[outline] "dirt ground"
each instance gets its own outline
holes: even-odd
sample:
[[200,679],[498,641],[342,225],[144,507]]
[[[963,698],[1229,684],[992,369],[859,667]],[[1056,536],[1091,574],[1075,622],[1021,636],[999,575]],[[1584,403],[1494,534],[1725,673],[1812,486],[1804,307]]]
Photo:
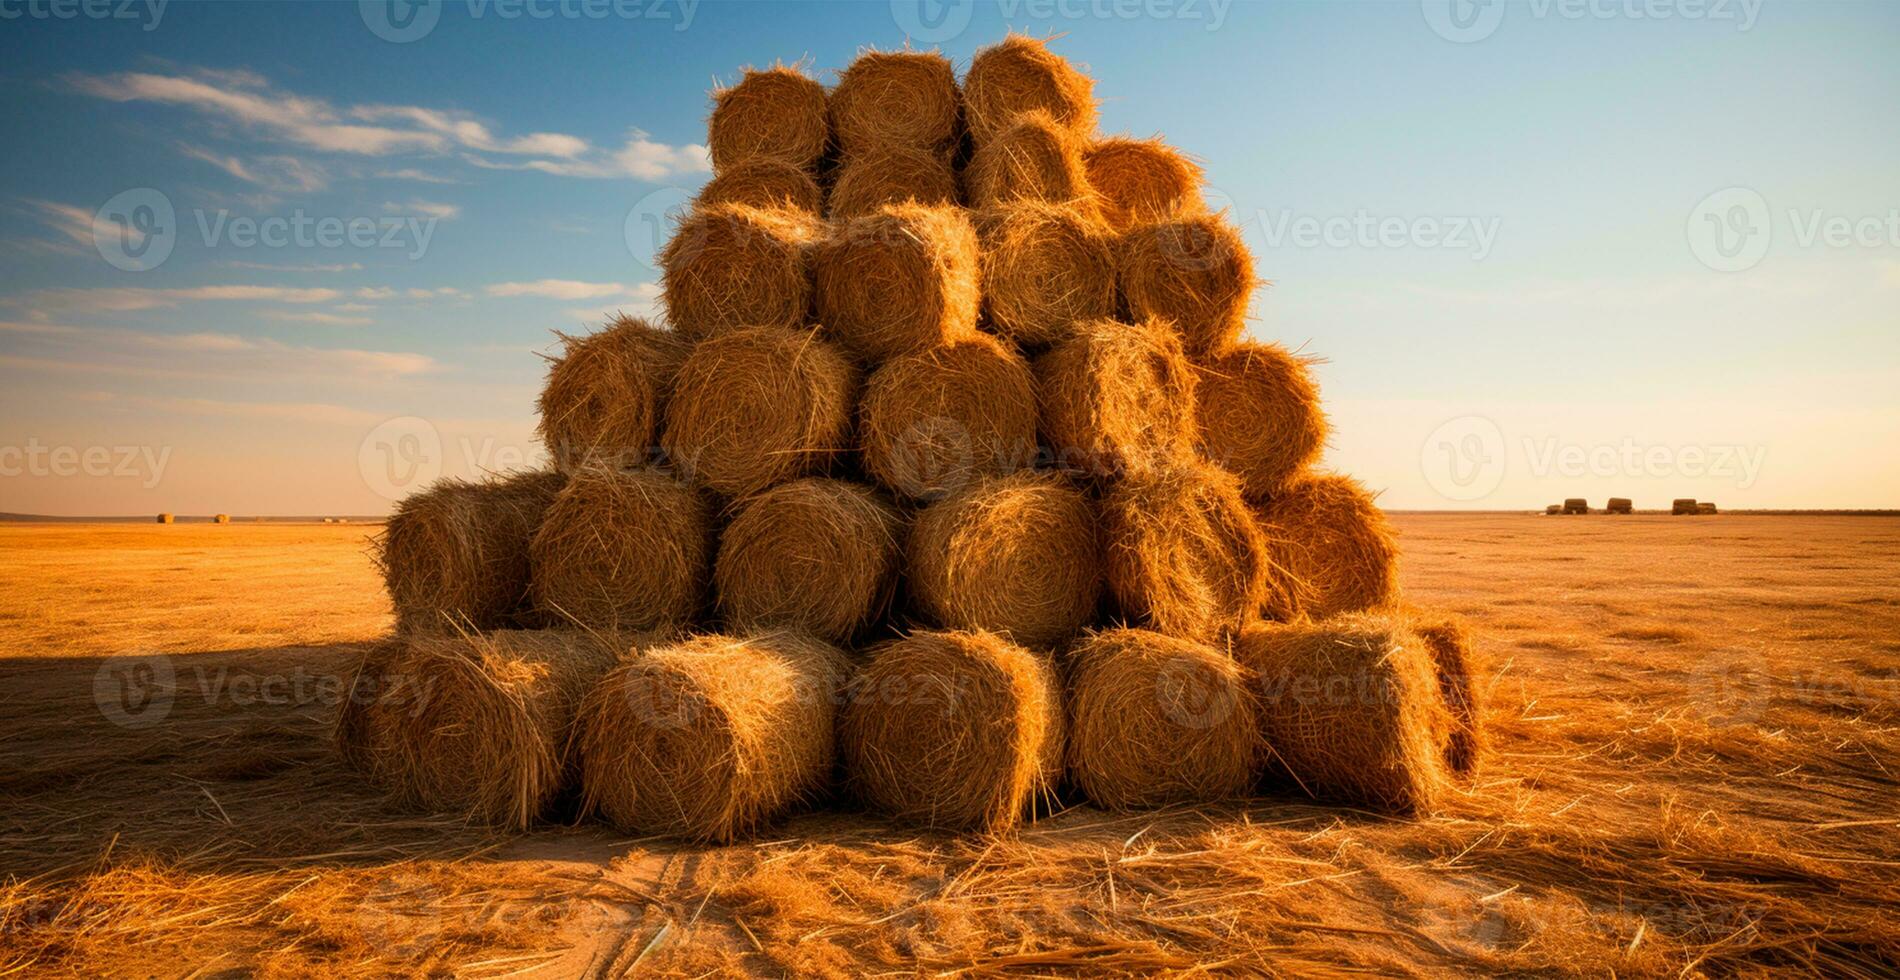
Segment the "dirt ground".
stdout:
[[1487,664],[1489,748],[1476,781],[1431,818],[1400,821],[1280,796],[1223,806],[1121,816],[1077,805],[1002,839],[962,838],[897,828],[837,805],[738,846],[694,849],[580,825],[502,837],[389,807],[332,756],[326,737],[348,669],[390,620],[360,526],[0,526],[0,974],[277,975],[965,974],[1340,973],[1732,974],[1779,969],[1880,977],[1900,970],[1900,519],[1726,515],[1713,518],[1401,514],[1408,600],[1468,618]]

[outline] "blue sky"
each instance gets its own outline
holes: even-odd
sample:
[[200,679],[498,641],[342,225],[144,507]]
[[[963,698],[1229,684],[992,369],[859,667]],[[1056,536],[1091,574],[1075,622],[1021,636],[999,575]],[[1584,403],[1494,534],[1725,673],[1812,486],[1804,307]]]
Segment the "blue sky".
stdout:
[[[1210,197],[1240,221],[1265,279],[1251,333],[1315,352],[1336,428],[1328,463],[1362,477],[1396,508],[1539,506],[1563,496],[1703,497],[1743,507],[1900,505],[1900,134],[1900,5],[1819,0],[1578,0],[1243,3],[1179,0],[895,4],[452,2],[422,6],[410,40],[359,3],[111,3],[101,19],[55,1],[0,0],[0,510],[54,513],[381,513],[414,475],[387,469],[394,453],[450,474],[532,458],[532,404],[553,330],[584,330],[612,309],[646,310],[654,297],[650,223],[707,178],[702,147],[709,89],[747,65],[805,58],[829,81],[861,46],[935,42],[960,64],[1011,26],[1044,36],[1096,76],[1105,132],[1161,133],[1206,164]],[[173,212],[162,263],[115,247],[115,214],[135,252],[156,200]]]

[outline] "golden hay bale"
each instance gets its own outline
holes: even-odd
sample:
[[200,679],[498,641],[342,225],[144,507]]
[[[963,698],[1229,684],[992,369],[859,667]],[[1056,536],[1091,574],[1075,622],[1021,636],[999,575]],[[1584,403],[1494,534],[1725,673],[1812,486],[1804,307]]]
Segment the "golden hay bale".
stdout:
[[1204,174],[1199,166],[1158,138],[1144,140],[1125,137],[1112,137],[1091,143],[1084,151],[1085,169],[1089,184],[1096,193],[1103,218],[1119,232],[1135,225],[1202,213],[1206,209],[1200,190]]
[[777,158],[814,173],[830,143],[826,89],[793,66],[776,65],[766,70],[746,69],[739,84],[716,91],[708,128],[708,147],[714,168],[722,170],[762,157]]
[[1630,498],[1610,497],[1607,502],[1605,509],[1605,514],[1613,514],[1628,515],[1633,513],[1633,502]]
[[229,524],[231,520],[230,515],[221,513],[214,516],[213,521],[216,524]]
[[1256,283],[1252,259],[1239,233],[1222,215],[1197,215],[1130,228],[1119,240],[1116,275],[1133,316],[1162,318],[1176,325],[1189,354],[1200,358],[1221,352],[1242,332],[1250,298]]
[[884,145],[854,151],[845,156],[837,169],[829,200],[829,215],[835,222],[872,214],[889,205],[911,203],[937,207],[953,207],[958,204],[959,190],[955,169],[947,151]]
[[823,225],[810,214],[797,210],[756,208],[738,204],[722,204],[688,213],[661,254],[663,298],[671,324],[685,339],[697,340],[731,329],[762,326],[801,327],[807,323],[811,310],[809,251]]
[[569,470],[594,457],[629,464],[646,461],[655,442],[664,404],[690,346],[672,331],[621,314],[600,331],[580,337],[561,334],[562,354],[552,361],[539,401],[539,434],[559,470]]
[[714,573],[719,608],[730,626],[743,629],[796,628],[833,642],[843,642],[887,607],[900,565],[902,517],[894,507],[869,488],[831,479],[807,478],[778,486],[744,502],[722,535]]
[[984,208],[1031,200],[1063,205],[1083,213],[1087,218],[1100,219],[1095,193],[1088,182],[1082,142],[1044,112],[1026,113],[974,152],[963,174],[965,197],[971,207]]
[[163,512],[156,515],[156,523],[161,524],[173,524],[175,519],[173,513]]
[[1398,622],[1378,617],[1351,616],[1325,622],[1257,625],[1243,630],[1235,647],[1236,657],[1259,678],[1262,733],[1272,772],[1311,796],[1400,813],[1427,812],[1447,784],[1442,751],[1451,724],[1425,643]]
[[401,501],[374,543],[374,559],[380,569],[401,630],[459,628],[483,630],[534,624],[527,601],[530,578],[529,544],[566,480],[560,473],[532,471],[478,482],[444,479]]
[[1101,559],[1095,507],[1086,496],[1053,474],[1030,472],[988,479],[924,508],[915,518],[907,546],[907,586],[919,612],[945,628],[995,631],[1018,643],[1039,647],[1055,644],[1076,633],[1094,614],[1101,588]]
[[1451,726],[1443,757],[1448,771],[1468,776],[1474,772],[1486,741],[1483,719],[1482,691],[1478,685],[1478,662],[1469,632],[1463,622],[1452,617],[1428,618],[1416,620],[1413,627],[1424,642],[1433,664],[1439,691],[1450,713]]
[[1038,110],[1045,112],[1077,136],[1085,138],[1094,133],[1097,112],[1092,93],[1093,80],[1047,48],[1046,42],[1013,33],[999,43],[978,51],[973,59],[963,87],[966,124],[979,148],[1007,126],[1022,113]]
[[736,204],[769,209],[791,209],[817,215],[823,212],[823,196],[819,185],[808,170],[781,159],[762,157],[722,170],[701,189],[694,202],[696,209],[707,209],[723,204]]
[[1697,508],[1696,513],[1700,515],[1714,515],[1718,513],[1717,505],[1713,502],[1702,501],[1697,503]]
[[848,782],[865,804],[898,821],[935,827],[1000,832],[1012,828],[1038,800],[1048,797],[1061,773],[1064,717],[1058,681],[1048,658],[987,632],[919,632],[878,645],[850,684],[842,715],[840,739]]
[[734,499],[822,470],[850,447],[852,418],[860,383],[860,371],[845,355],[811,330],[764,327],[734,330],[698,344],[681,367],[660,440],[669,458],[693,481]]
[[925,149],[949,148],[957,139],[961,113],[961,100],[951,61],[937,52],[864,50],[841,74],[830,96],[830,118],[832,134],[847,155],[884,143]]
[[1068,337],[1077,324],[1114,316],[1119,301],[1115,283],[1113,242],[1103,225],[1068,207],[1037,202],[1023,202],[980,212],[977,221],[982,249],[982,292],[989,329],[1026,348],[1046,346]]
[[1242,342],[1198,364],[1197,404],[1201,445],[1206,456],[1240,477],[1244,492],[1252,499],[1266,499],[1318,458],[1329,432],[1317,385],[1309,369],[1313,359],[1300,357],[1275,344]]
[[533,601],[548,623],[570,623],[592,629],[661,630],[686,625],[703,607],[710,557],[710,507],[706,499],[665,471],[653,468],[624,469],[591,464],[576,471],[547,513],[530,546]]
[[1034,368],[1041,435],[1061,466],[1101,478],[1146,473],[1191,456],[1196,443],[1195,372],[1182,350],[1178,335],[1165,323],[1151,320],[1133,324],[1104,319],[1077,325],[1072,335],[1035,359]]
[[419,688],[411,685],[421,679],[397,674],[390,669],[393,661],[406,647],[399,634],[369,644],[355,663],[343,688],[344,695],[332,728],[331,745],[344,763],[379,784],[384,784],[383,770],[394,758],[383,750],[384,734],[392,730],[392,724],[382,716],[405,705],[414,704]]
[[815,251],[815,285],[819,318],[827,334],[867,360],[877,361],[936,346],[974,333],[978,312],[979,252],[974,230],[961,208],[900,203],[837,225]]
[[1693,498],[1677,498],[1672,501],[1672,515],[1692,515],[1698,513],[1698,502]]
[[596,813],[623,832],[726,842],[754,830],[819,794],[830,776],[835,758],[834,724],[839,691],[851,668],[847,657],[833,646],[787,631],[742,638],[710,634],[650,650],[615,669],[595,686],[582,708],[576,738],[585,812]]
[[1005,344],[985,334],[975,333],[947,345],[889,360],[869,375],[860,409],[860,446],[864,469],[887,488],[909,498],[929,501],[963,489],[983,477],[1002,475],[1032,466],[1036,453],[1036,408],[1033,379],[1028,364]]
[[1296,605],[1301,614],[1317,619],[1384,606],[1396,598],[1398,549],[1395,535],[1372,494],[1352,478],[1334,474],[1314,474],[1294,480],[1259,508],[1259,521],[1270,542],[1273,565],[1286,571],[1298,584]]
[[1067,660],[1070,726],[1067,757],[1069,777],[1096,804],[1107,809],[1124,810],[1232,798],[1246,794],[1258,771],[1260,734],[1249,676],[1226,651],[1144,630],[1113,629],[1091,635],[1072,650]]

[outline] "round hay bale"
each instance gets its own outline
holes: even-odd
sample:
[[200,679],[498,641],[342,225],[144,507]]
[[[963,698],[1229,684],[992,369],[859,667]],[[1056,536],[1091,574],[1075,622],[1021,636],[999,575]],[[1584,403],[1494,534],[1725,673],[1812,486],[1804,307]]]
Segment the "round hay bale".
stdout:
[[1443,755],[1446,768],[1457,775],[1468,776],[1474,773],[1486,741],[1483,719],[1482,690],[1477,683],[1479,669],[1474,647],[1465,624],[1457,618],[1423,616],[1414,621],[1413,628],[1424,643],[1432,661],[1440,693],[1450,713],[1450,729]]
[[1138,226],[1125,233],[1119,241],[1117,276],[1132,315],[1165,319],[1177,326],[1188,354],[1198,358],[1218,354],[1241,334],[1256,280],[1251,257],[1239,233],[1222,215],[1197,215]]
[[887,608],[900,564],[902,519],[898,511],[871,489],[836,480],[809,478],[780,485],[744,502],[722,536],[714,573],[719,609],[731,627],[743,629],[796,628],[833,642],[843,642]]
[[710,507],[706,499],[664,471],[652,467],[627,470],[595,465],[577,470],[550,508],[530,547],[533,601],[547,622],[595,629],[660,630],[684,626],[702,609],[711,554],[709,537]]
[[173,524],[175,520],[174,514],[167,512],[162,512],[156,515],[156,523],[161,524]]
[[667,835],[725,843],[753,831],[817,796],[830,776],[835,758],[835,717],[839,692],[851,666],[837,648],[787,631],[740,638],[711,634],[650,650],[609,673],[586,698],[577,727],[577,756],[583,790],[583,808],[626,833]]
[[723,170],[702,187],[693,204],[697,209],[709,209],[722,204],[735,204],[768,209],[790,209],[818,215],[823,213],[823,196],[819,185],[808,170],[781,159],[762,156]]
[[722,204],[692,211],[683,220],[661,254],[663,298],[671,325],[687,340],[699,340],[730,329],[765,326],[805,327],[811,312],[810,248],[823,225],[810,214],[798,210],[756,208],[738,204]]
[[989,329],[1025,348],[1039,348],[1067,338],[1077,324],[1115,316],[1118,305],[1112,240],[1103,226],[1071,208],[1038,202],[1021,202],[1010,206],[985,210],[977,216],[982,251],[982,292]]
[[1053,474],[1023,473],[988,479],[924,508],[915,518],[907,546],[907,583],[916,609],[932,621],[947,628],[993,631],[1023,645],[1042,647],[1059,643],[1079,630],[1094,613],[1101,590],[1101,558],[1094,505],[1081,493]]
[[1103,218],[1115,230],[1122,231],[1136,225],[1202,213],[1206,208],[1200,190],[1203,178],[1202,168],[1158,138],[1144,139],[1113,137],[1091,143],[1084,152],[1085,169],[1089,184],[1096,193]]
[[700,343],[681,366],[660,442],[673,463],[694,482],[731,498],[745,497],[779,483],[821,471],[851,446],[852,418],[860,382],[859,370],[844,354],[809,330],[766,327],[735,330]]
[[669,330],[649,324],[647,320],[621,315],[598,332],[579,337],[560,334],[562,354],[553,359],[539,401],[539,434],[559,470],[570,470],[593,458],[631,466],[651,459],[663,406],[690,345]]
[[837,225],[817,249],[815,283],[818,315],[826,333],[861,357],[874,362],[937,346],[974,333],[978,312],[979,251],[974,230],[961,208],[899,203]]
[[1067,662],[1070,728],[1067,753],[1069,778],[1097,805],[1113,811],[1234,798],[1245,794],[1258,774],[1260,733],[1249,676],[1226,651],[1144,630],[1113,629],[1091,635],[1071,650]]
[[716,91],[708,128],[708,147],[714,168],[724,170],[761,157],[780,159],[809,172],[815,172],[830,143],[826,88],[793,66],[775,65],[768,69],[746,69],[739,84]]
[[1451,725],[1424,642],[1396,621],[1378,617],[1352,616],[1326,622],[1253,626],[1243,630],[1235,647],[1236,657],[1260,679],[1259,714],[1271,774],[1309,796],[1398,813],[1427,813],[1447,784],[1442,752]]
[[1027,363],[1005,344],[985,334],[975,333],[947,345],[889,360],[869,375],[860,409],[860,445],[864,470],[890,490],[910,499],[930,501],[971,486],[980,478],[1003,475],[1033,466],[1036,453],[1036,408],[1033,379]]
[[964,172],[965,198],[973,208],[986,208],[1028,200],[1063,205],[1085,214],[1090,219],[1100,219],[1096,196],[1088,182],[1082,142],[1044,112],[1031,112],[1018,117],[1012,124],[976,150]]
[[1064,718],[1058,683],[1050,659],[987,632],[921,632],[876,646],[850,685],[842,715],[840,739],[847,778],[856,795],[870,807],[900,822],[948,829],[999,832],[1013,828],[1037,802],[1051,795],[1061,772]]
[[1072,335],[1035,359],[1034,367],[1041,434],[1060,466],[1102,479],[1147,473],[1192,456],[1196,441],[1195,375],[1175,332],[1160,320],[1129,324],[1103,319],[1077,325]]
[[385,734],[392,730],[391,723],[381,716],[411,702],[411,688],[402,676],[391,670],[391,664],[405,648],[402,634],[369,644],[356,662],[343,688],[344,693],[332,730],[331,738],[333,749],[344,763],[380,786],[388,784],[382,770],[394,760],[384,749]]
[[[1316,619],[1385,606],[1397,597],[1397,539],[1373,495],[1355,480],[1340,474],[1313,474],[1291,482],[1258,509],[1259,525],[1269,538],[1273,564],[1290,575],[1297,584],[1295,606],[1301,614]],[[1269,610],[1269,618],[1281,618]]]
[[957,141],[962,104],[951,62],[938,52],[864,50],[841,74],[830,95],[831,133],[848,156],[886,143],[925,149],[946,149]]
[[1275,344],[1260,344],[1243,341],[1197,365],[1197,404],[1201,444],[1205,455],[1239,477],[1249,499],[1269,498],[1289,480],[1315,462],[1324,447],[1328,429],[1317,386],[1309,369],[1313,359],[1300,357]]
[[948,151],[881,145],[854,151],[844,157],[837,170],[829,201],[830,217],[835,221],[852,219],[875,213],[886,206],[909,203],[937,207],[953,207],[958,204],[959,190],[957,178]]
[[482,630],[536,624],[527,602],[530,579],[529,545],[564,484],[565,476],[554,472],[532,471],[478,482],[444,479],[400,502],[374,543],[374,555],[395,611],[399,630],[464,628]]
[[[1692,515],[1698,513],[1698,501],[1693,498],[1677,498],[1672,501],[1671,515]],[[1561,504],[1558,509],[1561,511]]]
[[978,51],[973,59],[963,89],[966,124],[979,148],[1007,127],[1018,116],[1028,111],[1042,110],[1080,138],[1094,134],[1097,112],[1092,92],[1093,80],[1047,48],[1046,42],[1013,33],[999,43]]

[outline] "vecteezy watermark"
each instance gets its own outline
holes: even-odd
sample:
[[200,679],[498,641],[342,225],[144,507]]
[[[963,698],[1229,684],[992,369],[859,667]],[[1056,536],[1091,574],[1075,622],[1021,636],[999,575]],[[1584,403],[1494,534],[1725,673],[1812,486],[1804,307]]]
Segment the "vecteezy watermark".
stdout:
[[[1775,216],[1765,197],[1753,188],[1737,186],[1713,192],[1697,203],[1686,220],[1685,234],[1692,252],[1703,265],[1717,272],[1741,272],[1758,265],[1767,255],[1775,236]],[[1900,248],[1900,206],[1883,213],[1854,215],[1831,213],[1819,208],[1788,208],[1784,216],[1795,245],[1801,249]]]
[[634,260],[647,270],[662,271],[660,258],[679,219],[690,209],[694,195],[681,187],[666,186],[647,193],[631,207],[623,222],[623,239]]
[[[648,20],[673,23],[675,32],[689,29],[701,0],[464,0],[460,5],[470,20],[493,18],[507,21],[526,20]],[[443,0],[358,0],[359,13],[365,25],[375,36],[392,43],[409,43],[428,37],[441,21],[444,5]]]
[[[1174,21],[1204,21],[1206,31],[1220,30],[1235,0],[991,0],[1004,22],[1015,24],[1022,20],[1057,21],[1131,21],[1135,20]],[[891,19],[910,41],[931,44],[946,42],[963,34],[969,27],[976,4],[974,0],[890,0]]]
[[[399,214],[340,216],[311,215],[300,208],[287,215],[260,217],[234,215],[228,210],[193,209],[191,225],[205,248],[268,249],[402,249],[410,260],[422,259],[443,216],[436,214]],[[109,264],[124,271],[141,272],[157,268],[169,258],[182,235],[178,215],[168,195],[153,188],[138,188],[116,194],[95,212],[92,227],[95,248]]]
[[1513,443],[1494,420],[1481,416],[1463,416],[1445,421],[1426,438],[1420,449],[1420,470],[1432,489],[1448,501],[1467,503],[1485,499],[1497,490],[1513,467],[1537,479],[1621,478],[1663,480],[1725,480],[1739,490],[1749,489],[1758,481],[1766,461],[1767,447],[1758,445],[1704,443],[1672,445],[1640,442],[1629,436],[1614,442],[1582,443],[1547,435],[1521,437]]
[[1502,220],[1496,216],[1423,215],[1419,216],[1376,215],[1363,208],[1346,215],[1323,216],[1297,213],[1289,208],[1272,213],[1263,209],[1256,212],[1261,237],[1268,248],[1389,250],[1410,249],[1439,249],[1468,251],[1474,261],[1484,261],[1495,245]]
[[[386,500],[397,501],[437,480],[448,467],[449,458],[441,431],[429,420],[414,416],[403,416],[384,421],[367,432],[358,447],[359,472],[368,487]],[[544,468],[556,461],[549,451],[539,446],[512,442],[491,435],[461,435],[452,443],[465,473],[505,473]],[[627,467],[649,462],[661,452],[654,446],[641,458],[615,459],[610,461]]]
[[1734,26],[1739,33],[1749,31],[1756,25],[1764,0],[1419,0],[1423,19],[1435,34],[1454,43],[1475,43],[1494,35],[1508,17],[1536,20],[1559,19],[1564,20],[1701,21]]
[[146,33],[158,28],[170,0],[0,0],[0,20],[54,20],[65,21],[79,19],[137,22]]
[[92,229],[95,248],[109,264],[123,271],[147,271],[160,265],[170,256],[178,237],[176,214],[170,199],[154,188],[136,188],[119,193],[107,201],[95,212]]
[[171,446],[125,445],[80,447],[69,445],[50,446],[30,437],[24,445],[0,446],[0,477],[125,479],[139,481],[142,489],[152,489],[161,482],[172,451]]
[[163,722],[170,712],[176,695],[176,674],[170,658],[162,654],[132,653],[106,658],[95,672],[93,688],[95,703],[102,715],[114,724],[129,729],[150,728]]

